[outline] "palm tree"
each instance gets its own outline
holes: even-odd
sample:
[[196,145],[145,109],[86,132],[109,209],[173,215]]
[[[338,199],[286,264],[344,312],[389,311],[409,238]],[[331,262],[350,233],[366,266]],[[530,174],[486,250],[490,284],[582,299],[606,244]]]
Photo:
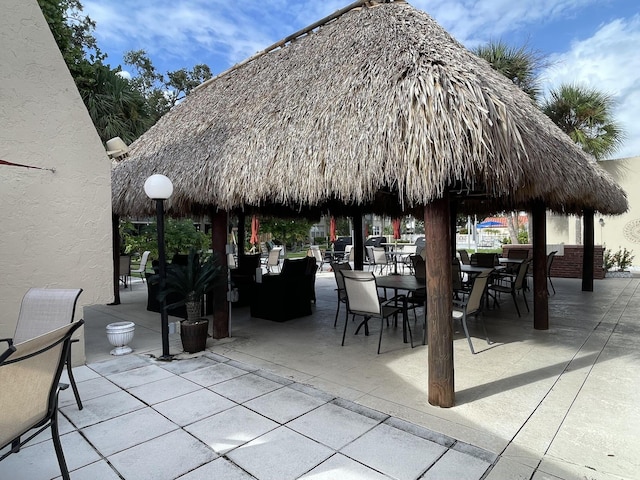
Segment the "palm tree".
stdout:
[[542,111],[561,129],[571,137],[574,142],[581,146],[584,151],[592,155],[597,159],[602,159],[616,151],[620,146],[624,138],[624,134],[620,125],[612,119],[612,111],[616,101],[613,97],[594,88],[575,84],[563,84],[551,91],[550,96],[542,105]]
[[92,75],[86,79],[86,85],[82,81],[78,86],[82,97],[91,118],[100,136],[103,141],[118,136],[129,144],[148,129],[154,123],[149,114],[147,104],[143,96],[126,79],[119,76],[117,72],[104,65],[94,64],[91,71]]
[[546,59],[539,53],[524,46],[518,48],[512,47],[501,41],[490,42],[485,45],[476,47],[473,51],[476,55],[485,60],[490,64],[492,68],[501,73],[527,94],[535,101],[539,95],[541,91],[538,72],[547,65]]

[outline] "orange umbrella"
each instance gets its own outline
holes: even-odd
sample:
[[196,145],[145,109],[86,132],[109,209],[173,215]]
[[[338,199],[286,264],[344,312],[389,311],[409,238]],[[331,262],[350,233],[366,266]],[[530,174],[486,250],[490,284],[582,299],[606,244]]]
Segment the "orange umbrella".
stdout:
[[395,239],[399,239],[401,238],[400,227],[401,223],[401,219],[397,218],[392,221],[393,226],[393,238]]
[[253,214],[252,218],[251,227],[251,233],[250,244],[255,245],[259,243],[259,239],[258,235],[259,229],[259,221],[257,216]]
[[330,220],[330,241],[331,243],[335,242],[337,238],[336,233],[336,221],[334,217],[332,216]]

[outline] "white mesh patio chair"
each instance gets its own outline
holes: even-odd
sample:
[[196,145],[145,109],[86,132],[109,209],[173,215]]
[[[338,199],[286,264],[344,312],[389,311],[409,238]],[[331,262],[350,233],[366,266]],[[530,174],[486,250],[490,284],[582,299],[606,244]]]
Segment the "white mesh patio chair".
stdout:
[[271,272],[277,266],[280,270],[280,255],[283,247],[273,247],[269,252],[267,259],[266,265],[267,271]]
[[[0,456],[0,461],[15,453],[20,452],[20,448],[49,427],[55,451],[63,480],[70,478],[63,452],[58,427],[58,395],[60,390],[69,386],[59,383],[62,371],[70,349],[71,335],[85,322],[81,320],[63,326],[26,341],[14,343],[8,340],[9,346],[0,356],[0,413],[0,451],[5,451]],[[29,433],[28,439],[20,439]],[[10,445],[8,450],[3,450]]]
[[344,279],[345,291],[347,299],[347,315],[342,340],[342,347],[344,344],[349,314],[365,317],[357,328],[355,334],[364,326],[365,335],[369,335],[368,321],[373,318],[379,318],[381,322],[377,353],[380,353],[381,342],[385,319],[402,312],[403,329],[408,329],[413,349],[412,335],[406,313],[406,303],[403,296],[398,296],[386,301],[381,301],[378,295],[378,289],[373,272],[341,270]]
[[[30,288],[23,297],[16,327],[12,341],[17,344],[38,336],[44,333],[73,322],[77,300],[83,289],[58,289]],[[68,376],[79,410],[83,408],[80,397],[72,371],[70,348],[69,356],[66,360]]]
[[139,267],[136,269],[130,271],[131,274],[139,274],[142,279],[144,283],[145,277],[146,267],[148,260],[148,258],[151,252],[149,251],[144,251],[141,257]]
[[311,245],[310,247],[310,251],[311,255],[315,258],[318,270],[321,271],[323,270],[324,261],[324,257],[320,248],[318,245]]
[[[335,277],[336,283],[336,289],[338,302],[334,322],[334,328],[336,327],[340,309],[340,304],[344,302],[346,306],[346,293],[344,283],[344,279],[340,271],[351,270],[351,264],[343,262],[341,263],[335,262],[331,262],[330,265]],[[346,315],[345,322],[348,317],[348,310],[345,314]]]
[[479,319],[481,324],[488,344],[491,344],[481,314],[482,303],[492,269],[487,269],[485,272],[481,273],[474,278],[470,293],[466,299],[462,300],[453,300],[453,305],[452,316],[454,320],[460,320],[472,354],[476,353],[473,346],[469,333],[467,322],[468,316],[474,316]]

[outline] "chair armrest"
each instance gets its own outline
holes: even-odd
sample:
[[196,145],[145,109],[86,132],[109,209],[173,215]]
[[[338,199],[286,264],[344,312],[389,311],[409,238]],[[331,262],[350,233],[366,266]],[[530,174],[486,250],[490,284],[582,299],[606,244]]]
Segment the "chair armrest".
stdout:
[[464,300],[459,300],[453,299],[453,305],[458,307],[462,307],[466,306],[467,302]]
[[11,338],[0,338],[0,342],[5,342],[9,345],[7,346],[12,346],[13,344],[13,339]]
[[386,300],[381,303],[382,306],[397,306],[395,305],[390,305],[393,301],[393,303],[397,303],[398,301],[402,301],[403,303],[406,299],[408,297],[404,294],[400,294]]
[[15,348],[11,342],[8,349],[1,353],[0,354],[0,363],[4,362],[4,360],[8,358],[10,355],[16,351],[16,346]]

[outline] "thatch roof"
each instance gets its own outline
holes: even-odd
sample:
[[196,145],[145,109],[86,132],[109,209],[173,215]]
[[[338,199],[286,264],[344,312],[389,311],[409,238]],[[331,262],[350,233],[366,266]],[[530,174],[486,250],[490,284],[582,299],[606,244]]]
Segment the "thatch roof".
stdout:
[[200,86],[131,146],[129,157],[113,169],[114,212],[130,216],[153,212],[153,203],[145,196],[142,186],[148,175],[161,172],[172,179],[175,189],[167,207],[176,214],[200,211],[212,206],[228,210],[242,208],[321,210],[366,205],[370,211],[409,211],[442,196],[447,189],[458,193],[485,210],[524,207],[533,199],[542,199],[552,211],[579,212],[586,206],[611,215],[628,209],[625,194],[602,169],[551,122],[517,87],[457,42],[427,14],[402,1],[383,3],[368,1],[355,4],[304,33],[285,40]]

